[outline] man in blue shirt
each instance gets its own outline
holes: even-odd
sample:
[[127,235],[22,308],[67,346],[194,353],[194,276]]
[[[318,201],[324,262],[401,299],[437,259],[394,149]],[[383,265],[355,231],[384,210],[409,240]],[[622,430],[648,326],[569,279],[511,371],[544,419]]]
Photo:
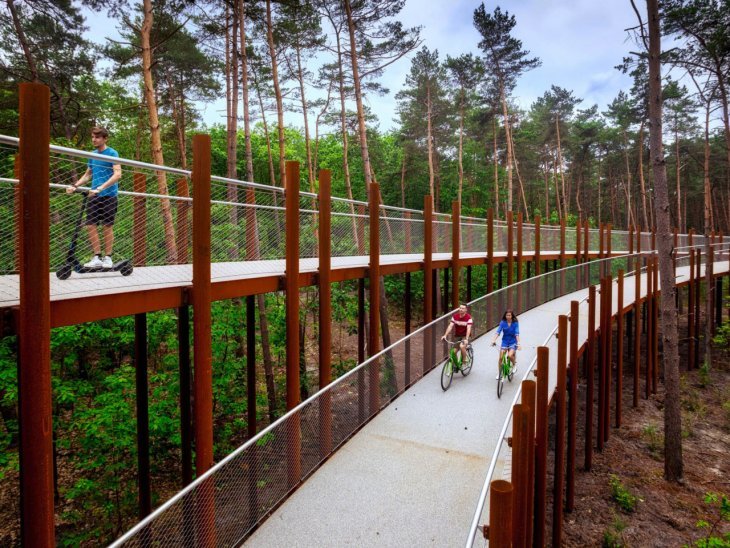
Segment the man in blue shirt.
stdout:
[[[85,222],[94,257],[83,266],[93,268],[99,267],[110,268],[114,265],[111,257],[114,239],[113,227],[117,210],[117,204],[118,182],[121,178],[121,166],[108,160],[94,158],[88,160],[88,167],[84,175],[75,183],[67,189],[67,193],[72,193],[80,186],[91,180],[91,188],[87,205]],[[117,159],[120,155],[112,148],[107,146],[108,132],[104,127],[93,127],[92,132],[92,142],[97,154]],[[103,228],[105,255],[102,260],[100,239],[98,229],[101,224]]]

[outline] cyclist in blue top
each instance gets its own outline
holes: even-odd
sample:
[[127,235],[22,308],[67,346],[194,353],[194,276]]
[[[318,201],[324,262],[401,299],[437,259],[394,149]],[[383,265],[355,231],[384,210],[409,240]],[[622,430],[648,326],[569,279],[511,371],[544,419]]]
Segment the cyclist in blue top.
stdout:
[[[492,342],[492,346],[495,346],[499,335],[502,334],[502,341],[500,350],[500,354],[498,362],[498,368],[506,351],[509,358],[512,362],[513,373],[517,370],[516,357],[516,350],[521,350],[519,338],[519,322],[517,317],[514,313],[512,309],[507,309],[504,314]],[[499,371],[498,369],[497,380],[499,379]]]
[[[73,193],[78,187],[91,180],[91,187],[87,206],[85,222],[94,257],[83,266],[91,268],[99,267],[110,268],[114,265],[111,256],[114,240],[113,227],[117,210],[117,204],[118,182],[121,178],[121,165],[111,161],[93,158],[88,160],[88,168],[82,177],[75,183],[69,186],[66,193]],[[108,132],[104,127],[95,127],[91,129],[92,137],[92,142],[97,154],[113,158],[119,158],[118,152],[112,148],[107,146]],[[99,225],[103,225],[103,231],[105,255],[102,260],[100,240],[98,230]]]

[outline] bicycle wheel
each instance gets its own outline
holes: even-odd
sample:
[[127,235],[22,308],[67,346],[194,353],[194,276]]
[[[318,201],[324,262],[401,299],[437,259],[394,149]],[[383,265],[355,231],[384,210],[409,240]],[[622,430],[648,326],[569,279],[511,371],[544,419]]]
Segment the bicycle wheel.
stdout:
[[466,363],[464,363],[461,369],[461,372],[464,377],[469,374],[473,365],[473,349],[470,344],[467,348],[467,358]]
[[508,379],[511,383],[512,382],[514,374],[514,369],[512,366],[512,362],[507,357],[505,365],[506,369],[507,367],[508,375]]
[[497,391],[498,399],[501,398],[501,393],[502,395],[504,381],[503,370],[503,365],[500,361],[499,364],[498,368],[499,374],[499,376],[497,382]]
[[451,359],[447,359],[444,364],[442,369],[441,380],[441,386],[443,391],[446,391],[449,387],[452,381],[453,375],[453,367]]

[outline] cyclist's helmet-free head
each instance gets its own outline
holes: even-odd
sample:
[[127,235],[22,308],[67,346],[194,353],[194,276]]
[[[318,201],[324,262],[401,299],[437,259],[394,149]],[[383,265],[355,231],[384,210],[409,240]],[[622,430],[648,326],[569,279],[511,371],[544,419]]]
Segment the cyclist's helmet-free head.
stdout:
[[461,302],[458,308],[458,312],[462,315],[464,315],[468,310],[467,304]]
[[[504,313],[502,319],[503,320],[505,321],[518,322],[518,319],[516,315],[512,309],[507,309]],[[507,316],[509,315],[510,317]]]

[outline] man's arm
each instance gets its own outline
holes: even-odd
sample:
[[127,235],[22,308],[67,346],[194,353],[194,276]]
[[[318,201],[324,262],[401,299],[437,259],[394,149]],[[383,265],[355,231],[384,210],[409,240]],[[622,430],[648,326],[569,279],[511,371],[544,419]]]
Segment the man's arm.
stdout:
[[94,190],[98,193],[109,187],[113,185],[120,180],[122,175],[121,168],[121,164],[113,164],[113,175],[105,182]]
[[453,322],[450,322],[448,326],[446,331],[442,337],[442,339],[446,339],[449,334],[451,331],[453,326]]
[[91,169],[87,167],[87,169],[83,176],[69,186],[66,191],[68,193],[72,193],[80,186],[91,180]]

